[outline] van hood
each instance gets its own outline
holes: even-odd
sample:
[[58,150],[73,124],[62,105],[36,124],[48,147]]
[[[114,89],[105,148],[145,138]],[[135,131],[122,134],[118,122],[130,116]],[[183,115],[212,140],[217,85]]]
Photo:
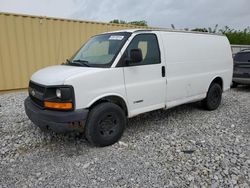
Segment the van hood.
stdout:
[[69,77],[74,76],[77,74],[83,74],[87,73],[94,72],[98,71],[99,68],[88,67],[84,67],[63,65],[59,65],[55,66],[51,66],[46,68],[44,68],[34,73],[31,78],[32,81],[43,85],[63,85],[66,79],[71,78]]

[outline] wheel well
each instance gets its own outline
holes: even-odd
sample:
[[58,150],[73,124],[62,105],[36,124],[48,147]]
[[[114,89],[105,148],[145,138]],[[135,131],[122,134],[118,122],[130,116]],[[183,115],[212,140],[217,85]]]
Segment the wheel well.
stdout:
[[216,77],[212,82],[210,85],[213,83],[216,83],[220,85],[223,91],[223,81],[221,77]]
[[123,109],[127,117],[128,113],[128,111],[127,106],[125,102],[121,97],[115,96],[106,96],[108,97],[104,97],[100,99],[93,103],[90,107],[90,109],[99,104],[105,102],[109,102],[113,103],[117,105],[122,109]]

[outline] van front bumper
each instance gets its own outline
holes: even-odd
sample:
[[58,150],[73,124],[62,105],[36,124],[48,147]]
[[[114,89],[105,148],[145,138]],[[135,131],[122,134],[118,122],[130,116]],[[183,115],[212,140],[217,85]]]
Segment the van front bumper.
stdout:
[[24,103],[25,107],[25,111],[27,115],[32,122],[43,130],[51,130],[58,133],[77,132],[83,132],[88,113],[88,109],[83,109],[72,111],[57,111],[41,109],[34,104],[33,103],[30,98],[29,96],[28,98],[26,98]]

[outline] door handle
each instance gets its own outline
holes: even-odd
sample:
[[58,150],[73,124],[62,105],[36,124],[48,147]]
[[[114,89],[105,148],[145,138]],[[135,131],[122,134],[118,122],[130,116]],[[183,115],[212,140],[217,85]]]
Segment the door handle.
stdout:
[[162,66],[161,70],[162,72],[162,77],[165,77],[166,75],[165,66]]

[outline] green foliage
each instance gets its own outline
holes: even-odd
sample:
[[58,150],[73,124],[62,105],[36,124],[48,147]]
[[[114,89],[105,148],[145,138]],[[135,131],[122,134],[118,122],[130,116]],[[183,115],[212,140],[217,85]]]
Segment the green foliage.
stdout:
[[123,20],[113,19],[115,20],[110,21],[110,23],[121,24],[128,24],[140,26],[148,26],[146,21],[144,20],[139,21],[135,21],[127,22]]
[[[218,24],[216,24],[214,28],[209,27],[207,28],[199,28],[191,29],[190,31],[204,32],[211,33],[216,33],[223,34],[227,36],[231,44],[248,45],[250,45],[250,27],[247,28],[243,30],[238,30],[232,29],[227,26],[226,26],[223,28],[218,29]],[[111,21],[110,22],[110,23],[123,24],[130,24],[140,26],[148,26],[146,21],[145,20],[139,21],[134,21],[128,22],[121,20],[115,19]],[[176,29],[175,28],[174,24],[171,24],[171,28],[174,29]],[[184,30],[189,31],[189,28],[185,28]]]
[[119,24],[120,22],[120,20],[116,19],[113,20],[108,23],[112,23]]
[[213,29],[211,28],[205,29],[207,28],[198,28],[192,29],[192,31],[205,32],[212,33],[216,33],[223,34],[227,36],[231,44],[248,45],[250,45],[250,27],[247,28],[243,30],[238,30],[232,29],[227,26],[223,27],[225,28],[218,29],[218,25],[216,25]]
[[237,30],[231,29],[227,27],[224,27],[226,28],[220,30],[220,34],[221,33],[227,36],[231,44],[249,45],[250,45],[250,27],[247,28],[242,31],[241,30]]
[[148,26],[146,21],[144,20],[140,21],[136,21],[128,22],[128,24],[136,25],[141,26]]

